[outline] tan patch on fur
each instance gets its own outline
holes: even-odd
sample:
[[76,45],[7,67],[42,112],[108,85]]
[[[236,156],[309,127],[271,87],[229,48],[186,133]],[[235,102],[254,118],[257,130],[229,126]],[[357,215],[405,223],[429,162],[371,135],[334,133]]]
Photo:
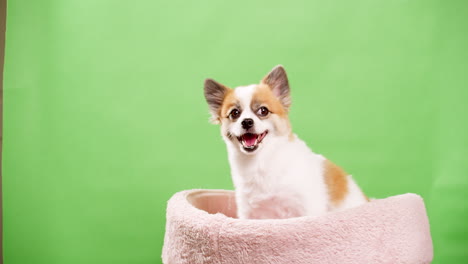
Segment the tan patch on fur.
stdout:
[[[275,96],[268,85],[262,83],[257,86],[256,90],[253,95],[251,105],[254,108],[264,106],[268,108],[270,112],[277,115],[281,119],[273,119],[275,126],[281,134],[289,134],[289,139],[291,142],[294,138],[292,133],[291,126],[288,117],[288,112],[286,108],[282,104],[279,99]],[[252,110],[256,112],[256,109]]]
[[330,198],[332,205],[337,206],[341,202],[342,202],[345,197],[348,190],[348,184],[347,173],[342,169],[330,161],[325,159],[324,164],[324,177],[326,185],[327,185]]
[[228,112],[231,108],[237,104],[237,100],[235,96],[234,91],[233,89],[229,89],[228,93],[226,94],[222,105],[219,113],[220,119],[225,118],[227,118],[229,114]]
[[262,84],[258,85],[256,90],[253,95],[252,102],[252,104],[259,104],[264,105],[273,113],[278,115],[283,118],[287,119],[287,116],[288,112],[283,106],[280,101],[273,93],[268,85],[262,83]]

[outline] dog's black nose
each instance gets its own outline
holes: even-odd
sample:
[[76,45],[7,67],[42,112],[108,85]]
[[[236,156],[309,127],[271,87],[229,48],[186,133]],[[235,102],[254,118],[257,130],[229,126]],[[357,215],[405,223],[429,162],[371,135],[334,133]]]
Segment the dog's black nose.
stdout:
[[253,127],[254,123],[253,119],[249,118],[244,119],[241,123],[243,128],[246,129],[251,129],[249,128]]

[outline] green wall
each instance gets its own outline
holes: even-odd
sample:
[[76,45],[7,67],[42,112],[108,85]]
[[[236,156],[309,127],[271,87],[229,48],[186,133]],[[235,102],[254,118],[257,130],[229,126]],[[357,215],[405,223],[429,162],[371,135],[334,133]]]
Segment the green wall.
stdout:
[[3,160],[4,254],[6,264],[52,263],[159,263],[164,234],[166,201],[177,191],[195,188],[232,188],[225,148],[217,127],[208,123],[208,110],[203,97],[203,79],[211,77],[231,87],[258,82],[274,65],[283,64],[289,73],[293,102],[291,118],[295,132],[317,152],[323,154],[352,173],[369,196],[381,198],[408,192],[418,193],[424,197],[429,215],[435,249],[435,263],[468,263],[468,204],[468,1],[398,0],[314,1],[128,1],[103,0],[35,1],[15,0],[8,3],[4,90],[4,156]]

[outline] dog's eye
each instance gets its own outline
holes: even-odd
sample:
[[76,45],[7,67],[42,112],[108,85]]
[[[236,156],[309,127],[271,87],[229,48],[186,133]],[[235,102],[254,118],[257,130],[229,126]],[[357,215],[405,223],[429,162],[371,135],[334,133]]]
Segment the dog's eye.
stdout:
[[240,117],[240,111],[238,109],[234,109],[230,111],[229,117],[232,119],[236,119]]
[[271,112],[265,107],[264,106],[260,107],[257,111],[257,114],[262,117],[268,116],[267,115]]

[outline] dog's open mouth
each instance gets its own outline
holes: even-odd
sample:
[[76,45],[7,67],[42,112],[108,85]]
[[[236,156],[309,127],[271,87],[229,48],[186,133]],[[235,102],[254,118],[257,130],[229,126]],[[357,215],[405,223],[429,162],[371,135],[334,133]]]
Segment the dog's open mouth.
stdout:
[[262,141],[268,132],[269,131],[266,131],[260,134],[248,133],[244,134],[237,138],[247,152],[251,152],[255,151],[258,147],[258,146]]

